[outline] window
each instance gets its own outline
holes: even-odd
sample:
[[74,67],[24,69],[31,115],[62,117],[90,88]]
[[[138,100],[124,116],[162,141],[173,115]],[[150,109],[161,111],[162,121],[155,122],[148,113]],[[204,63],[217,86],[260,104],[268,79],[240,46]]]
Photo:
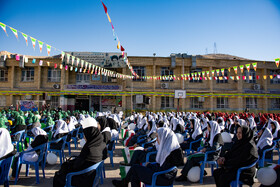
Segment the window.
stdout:
[[277,75],[280,75],[280,70],[270,70],[270,75],[273,75],[273,79],[270,79],[270,83],[273,84],[280,84],[280,77]]
[[190,100],[191,98],[191,103],[190,101],[191,106],[189,107],[194,108],[203,108],[203,104],[202,99],[201,101],[199,97],[191,97]]
[[256,71],[254,69],[250,69],[249,73],[247,69],[244,69],[244,76],[246,76],[245,82],[250,83],[256,83]]
[[90,74],[82,73],[77,73],[76,76],[76,83],[82,84],[83,83],[90,83]]
[[108,76],[102,76],[102,82],[106,83],[107,82],[112,82],[112,77]]
[[8,70],[4,69],[0,69],[0,81],[8,81]]
[[59,96],[51,96],[51,107],[54,108],[58,107],[59,105]]
[[[165,76],[174,75],[173,72],[173,70],[171,70],[167,67],[162,67],[161,70],[161,76]],[[166,80],[160,80],[163,82],[172,82],[173,81],[173,77],[172,79],[168,80],[170,79]]]
[[223,75],[220,69],[219,75],[217,75],[217,79],[218,78],[216,82],[219,83],[228,83],[228,80],[223,77],[226,77],[228,76],[228,69],[224,69],[224,76]]
[[133,78],[133,81],[144,81],[146,80],[142,77],[145,76],[146,72],[146,68],[143,66],[134,66],[133,68],[134,72],[141,78]]
[[6,96],[4,95],[0,95],[0,106],[2,107],[6,107]]
[[[194,74],[198,72],[200,72],[201,74],[202,69],[200,68],[196,68],[198,69],[192,70],[190,72],[191,77],[192,76],[192,80],[188,81],[191,82],[196,82],[197,84],[197,82],[201,83],[202,81],[203,80],[197,77],[199,77],[197,74],[196,80]],[[193,74],[193,76],[191,75]]]
[[32,67],[28,68],[22,69],[22,72],[21,81],[27,82],[28,81],[34,81],[34,69],[35,68]]
[[61,71],[60,69],[52,68],[48,68],[48,82],[60,82],[61,80]]
[[229,108],[228,102],[228,98],[222,97],[218,97],[217,100],[217,108]]
[[133,109],[146,109],[145,98],[143,98],[143,103],[136,103],[136,95],[134,95],[133,98]]
[[257,98],[246,98],[246,108],[258,108],[257,103]]
[[271,100],[270,105],[271,105],[270,108],[273,109],[280,109],[280,98],[271,98],[273,99],[269,99]]
[[172,97],[161,97],[161,108],[174,108],[174,98]]

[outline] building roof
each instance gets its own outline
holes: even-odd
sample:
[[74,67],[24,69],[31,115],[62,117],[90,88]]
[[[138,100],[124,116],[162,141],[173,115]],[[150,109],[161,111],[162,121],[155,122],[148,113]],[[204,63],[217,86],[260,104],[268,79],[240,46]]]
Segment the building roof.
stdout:
[[219,59],[234,60],[232,59],[237,60],[250,60],[242,57],[241,57],[225,54],[207,54],[205,55],[196,55],[202,58],[209,59]]

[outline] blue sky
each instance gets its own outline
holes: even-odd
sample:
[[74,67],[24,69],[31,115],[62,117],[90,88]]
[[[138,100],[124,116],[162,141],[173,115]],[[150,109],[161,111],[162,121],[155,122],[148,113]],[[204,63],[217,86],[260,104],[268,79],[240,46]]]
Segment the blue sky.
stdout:
[[[152,56],[154,52],[159,56],[168,56],[172,53],[187,53],[191,55],[205,54],[207,49],[208,53],[213,53],[215,41],[218,53],[229,54],[251,59],[271,61],[280,56],[280,0],[110,0],[104,0],[116,32],[122,44],[129,56]],[[112,35],[112,30],[102,6],[100,0],[7,0],[0,0],[0,21],[24,33],[64,51],[118,52],[117,44]],[[35,52],[30,41],[27,48],[23,37],[19,34],[19,42],[8,28],[7,30],[9,37],[0,28],[0,51],[7,51],[22,54],[40,56],[47,56],[45,45],[41,54],[37,42]],[[57,54],[53,50],[50,55]]]

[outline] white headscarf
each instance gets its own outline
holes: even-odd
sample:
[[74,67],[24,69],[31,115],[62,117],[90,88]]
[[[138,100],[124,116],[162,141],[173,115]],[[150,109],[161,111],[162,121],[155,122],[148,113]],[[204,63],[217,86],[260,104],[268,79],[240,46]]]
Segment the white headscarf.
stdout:
[[90,117],[86,118],[80,122],[83,128],[84,129],[88,127],[93,127],[97,128],[98,127],[97,122],[94,118]]
[[202,132],[200,124],[199,123],[200,121],[197,117],[195,120],[194,118],[194,123],[193,128],[194,126],[193,130],[194,129],[192,136],[192,138],[194,141],[197,136],[202,134]]
[[55,138],[58,134],[67,133],[69,132],[67,124],[64,120],[60,119],[61,120],[57,120],[57,127],[56,131],[54,135]]
[[152,120],[152,126],[150,131],[149,132],[147,136],[149,137],[154,131],[155,133],[157,129],[156,125],[155,120]]
[[171,152],[179,148],[180,148],[180,146],[177,138],[174,132],[168,128],[158,128],[157,132],[159,141],[160,142],[158,150],[156,157],[156,162],[160,164],[161,167],[163,163],[164,163],[166,158],[168,157]]
[[[275,120],[273,121],[275,125],[275,131],[273,135],[273,138],[277,138],[278,134],[279,129],[280,131],[280,126],[278,122]],[[272,128],[270,128],[270,129],[272,133]]]
[[77,125],[78,124],[77,119],[73,116],[70,117],[70,123],[69,121],[68,127],[69,131],[71,131],[75,129],[75,125]]
[[209,122],[210,124],[211,130],[210,135],[210,139],[209,143],[212,148],[213,145],[214,138],[218,133],[219,135],[221,128],[220,130],[219,124],[215,121],[211,121]]
[[210,120],[206,117],[203,117],[201,118],[202,120],[201,124],[202,122],[201,126],[203,126],[200,128],[204,129],[207,128],[208,123],[206,123]]
[[34,127],[36,128],[32,128],[31,132],[33,133],[35,138],[39,135],[47,135],[47,134],[44,130],[39,127]]
[[220,129],[223,130],[225,129],[225,123],[223,118],[222,117],[218,117],[217,120],[221,119],[220,120],[223,122],[219,123],[219,125]]
[[14,149],[14,147],[11,140],[10,134],[8,130],[4,128],[0,128],[0,146],[1,144],[0,149],[0,158],[7,155],[7,154],[11,153]]
[[259,140],[258,139],[257,147],[261,149],[262,149],[266,146],[268,145],[271,146],[273,142],[273,136],[271,132],[268,128],[265,128],[265,129],[262,134]]
[[249,124],[250,129],[252,129],[256,127],[256,124],[254,118],[252,116],[248,118]]
[[230,121],[228,125],[228,122],[226,122],[226,126],[228,130],[230,130],[232,125],[234,124],[233,120],[231,118],[227,119]]

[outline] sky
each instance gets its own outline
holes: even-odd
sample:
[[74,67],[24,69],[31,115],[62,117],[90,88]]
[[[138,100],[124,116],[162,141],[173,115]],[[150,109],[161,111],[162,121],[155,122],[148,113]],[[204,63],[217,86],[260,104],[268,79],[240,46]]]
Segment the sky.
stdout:
[[[156,52],[156,56],[167,57],[172,53],[186,53],[190,55],[201,55],[214,53],[214,43],[216,43],[217,53],[228,54],[255,60],[272,61],[280,56],[280,0],[109,0],[102,0],[106,5],[117,35],[128,56],[152,56]],[[114,39],[111,26],[107,18],[100,0],[0,0],[0,22],[1,22],[56,48],[65,51],[112,52],[118,52],[117,43]],[[37,43],[34,51],[30,39],[28,47],[20,33],[18,41],[9,28],[7,28],[8,37],[0,27],[0,51],[7,51],[20,54],[38,56],[48,56],[45,45],[41,54]],[[51,56],[60,52],[52,50]]]

